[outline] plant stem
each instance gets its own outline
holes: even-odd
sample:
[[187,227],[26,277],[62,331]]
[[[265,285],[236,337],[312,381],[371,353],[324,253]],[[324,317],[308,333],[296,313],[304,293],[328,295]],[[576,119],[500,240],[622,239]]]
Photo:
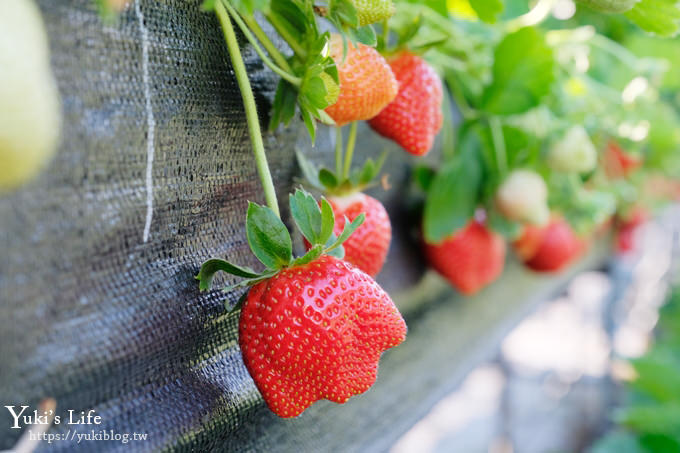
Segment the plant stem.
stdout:
[[358,123],[359,122],[355,121],[351,123],[344,163],[343,175],[343,179],[348,179],[349,177],[353,155],[356,143]]
[[301,79],[285,71],[278,66],[267,56],[259,45],[257,40],[250,31],[238,13],[228,2],[223,0],[222,3],[228,12],[239,27],[246,38],[253,47],[264,63],[274,72],[293,85],[299,87],[303,83]]
[[290,73],[293,72],[286,58],[273,43],[265,33],[253,16],[246,16],[242,18],[252,32],[262,44],[267,51],[281,68]]
[[278,19],[274,16],[268,13],[265,13],[265,16],[270,23],[272,24],[279,34],[287,43],[296,54],[302,58],[306,58],[306,51],[290,34],[280,23]]
[[385,19],[382,24],[382,37],[384,46],[384,50],[388,50],[389,32],[389,26],[388,19]]
[[343,142],[342,127],[337,125],[336,130],[336,144],[335,149],[336,171],[336,175],[340,178],[342,170],[343,146]]
[[502,179],[507,173],[507,155],[505,142],[502,129],[502,126],[498,117],[492,116],[488,118],[488,120],[492,135],[492,139],[499,173]]
[[267,161],[254,95],[248,77],[245,65],[239,48],[237,39],[229,16],[222,2],[218,1],[215,6],[216,13],[220,21],[232,64],[241,93],[245,110],[248,128],[259,176],[263,186],[266,202],[268,206],[276,215],[280,216],[276,193]]

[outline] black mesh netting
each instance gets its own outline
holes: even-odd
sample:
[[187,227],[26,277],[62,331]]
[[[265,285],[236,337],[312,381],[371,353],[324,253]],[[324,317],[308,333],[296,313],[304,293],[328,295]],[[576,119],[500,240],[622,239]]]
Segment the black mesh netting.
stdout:
[[[95,429],[126,433],[148,433],[148,440],[133,445],[116,442],[41,442],[40,449],[59,451],[156,450],[163,449],[242,452],[296,449],[291,432],[314,433],[313,418],[279,421],[265,408],[243,364],[237,344],[237,313],[226,314],[225,302],[233,304],[240,295],[217,291],[200,295],[194,277],[202,261],[216,255],[247,265],[256,266],[247,246],[243,224],[247,200],[263,201],[250,149],[239,91],[231,71],[223,39],[215,17],[199,11],[200,0],[143,1],[132,5],[115,24],[103,25],[91,1],[40,0],[40,5],[50,40],[52,65],[63,103],[63,140],[55,159],[37,179],[13,194],[0,196],[0,403],[36,406],[43,397],[55,397],[63,419],[67,410],[96,410],[103,422]],[[374,193],[387,200],[396,228],[390,263],[379,279],[389,291],[401,289],[416,280],[414,257],[400,223],[402,188]],[[265,138],[272,170],[282,201],[294,185],[294,148],[305,141],[303,131],[296,127]],[[265,117],[276,82],[248,47],[244,52],[261,111]],[[12,429],[8,411],[0,411],[0,448],[11,448],[22,432]],[[402,153],[393,153],[388,166],[394,187],[400,188],[405,174]],[[359,153],[377,155],[387,143],[363,133]],[[329,131],[322,128],[317,148],[304,147],[318,159],[327,149]],[[354,418],[349,408],[334,426],[340,438]],[[53,426],[52,433],[67,432],[69,425]]]

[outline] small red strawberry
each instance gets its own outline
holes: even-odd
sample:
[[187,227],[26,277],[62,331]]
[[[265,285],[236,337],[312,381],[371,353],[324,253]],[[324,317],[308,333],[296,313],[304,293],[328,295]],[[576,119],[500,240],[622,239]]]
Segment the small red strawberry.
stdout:
[[351,397],[369,389],[376,380],[379,359],[382,352],[401,343],[405,339],[406,325],[390,298],[371,277],[345,262],[331,256],[322,256],[309,264],[285,269],[274,277],[253,286],[243,306],[239,326],[239,340],[245,364],[269,408],[281,417],[295,417],[317,400],[326,399],[343,404]]
[[649,218],[649,213],[643,207],[635,207],[627,217],[618,220],[617,224],[616,243],[616,248],[618,252],[625,253],[634,249],[636,244],[636,232],[640,226],[646,222]]
[[[344,260],[352,264],[373,277],[379,273],[385,263],[391,240],[392,231],[389,216],[382,203],[374,198],[360,192],[343,197],[331,196],[327,199],[332,206],[336,221],[334,231],[336,236],[340,235],[345,225],[345,217],[352,223],[360,214],[365,213],[365,221],[343,244],[345,251]],[[308,249],[312,246],[305,241]]]
[[441,128],[443,120],[442,109],[442,100],[443,94],[441,81],[435,70],[421,58],[408,52],[403,52],[390,61],[390,65],[399,83],[399,93],[394,101],[369,122],[370,126],[378,133],[396,142],[410,153],[419,156],[426,154],[431,148],[435,138]]
[[537,272],[556,272],[561,270],[574,260],[585,249],[585,244],[577,237],[569,224],[560,217],[554,216],[545,227],[526,226],[522,236],[512,244],[518,254],[524,261],[526,266]]
[[503,272],[506,252],[506,246],[502,237],[486,228],[481,222],[473,219],[464,229],[453,234],[437,245],[425,243],[425,253],[430,265],[463,294],[473,294],[492,282]]
[[625,152],[616,142],[610,141],[605,152],[604,159],[604,165],[605,171],[609,177],[613,179],[620,178],[624,178],[643,164],[642,159],[638,157]]
[[303,257],[293,258],[290,234],[283,223],[271,209],[250,203],[245,227],[249,244],[254,254],[267,268],[259,273],[217,258],[204,262],[198,277],[201,290],[210,289],[215,272],[224,271],[246,279],[234,286],[251,286],[244,300],[239,320],[239,343],[245,365],[269,408],[281,417],[295,417],[316,401],[324,398],[342,404],[351,397],[367,390],[376,380],[379,361],[382,351],[399,344],[406,338],[406,324],[390,298],[370,276],[352,265],[332,255],[343,250],[341,246],[362,223],[364,215],[359,215],[351,222],[347,222],[336,239],[331,240],[335,223],[332,206],[323,198],[320,205],[309,193],[299,190],[290,197],[290,210],[295,223],[312,247]]
[[371,119],[376,115],[396,97],[398,90],[398,85],[393,73],[386,61],[374,48],[361,44],[354,45],[348,42],[347,47],[347,55],[343,55],[344,50],[342,38],[338,35],[332,35],[330,42],[330,55],[336,63],[340,84],[340,93],[338,101],[324,110],[339,126],[355,121]]

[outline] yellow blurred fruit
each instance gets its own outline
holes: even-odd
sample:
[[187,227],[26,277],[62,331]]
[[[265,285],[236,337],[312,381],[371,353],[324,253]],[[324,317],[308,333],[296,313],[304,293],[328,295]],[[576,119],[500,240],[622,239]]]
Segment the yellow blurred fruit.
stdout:
[[0,192],[15,188],[37,174],[54,153],[58,142],[60,123],[60,107],[56,85],[50,69],[48,43],[40,12],[32,0],[1,0],[0,5]]

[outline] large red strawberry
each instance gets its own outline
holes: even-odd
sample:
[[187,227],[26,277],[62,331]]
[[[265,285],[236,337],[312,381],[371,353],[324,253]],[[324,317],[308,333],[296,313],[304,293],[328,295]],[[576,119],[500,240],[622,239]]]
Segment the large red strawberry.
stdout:
[[608,144],[604,157],[604,167],[607,174],[610,178],[623,178],[629,175],[633,171],[642,165],[642,159],[626,152],[615,142],[611,140]]
[[386,61],[374,48],[361,44],[347,43],[347,54],[343,55],[344,50],[342,38],[338,35],[332,35],[330,42],[330,55],[336,63],[338,71],[340,84],[340,93],[338,101],[324,110],[339,126],[355,121],[371,119],[376,115],[396,97],[398,90],[398,85],[393,73]]
[[617,220],[616,247],[617,251],[623,253],[631,251],[635,248],[635,244],[636,232],[640,225],[644,224],[649,218],[649,214],[643,207],[636,207],[625,217]]
[[[365,219],[362,225],[343,244],[345,251],[344,260],[354,265],[374,278],[381,270],[386,259],[390,244],[392,231],[389,216],[382,203],[374,198],[360,192],[356,192],[351,195],[342,197],[330,196],[328,199],[333,209],[336,221],[334,231],[335,235],[339,236],[345,226],[345,217],[352,223],[360,214],[365,213]],[[305,241],[308,250],[311,246],[308,241]]]
[[548,224],[542,227],[529,225],[525,226],[522,236],[512,244],[514,248],[527,267],[538,272],[556,272],[561,270],[579,256],[584,249],[584,244],[576,235],[569,224],[562,217],[554,216]]
[[244,300],[239,320],[239,342],[244,363],[269,408],[281,417],[295,417],[316,401],[324,398],[342,404],[352,396],[366,391],[376,380],[379,359],[382,351],[402,343],[406,334],[406,324],[391,299],[371,277],[356,267],[334,256],[343,242],[362,224],[363,215],[348,223],[336,240],[331,240],[335,221],[332,208],[324,198],[320,204],[308,193],[298,190],[290,199],[290,211],[297,226],[313,247],[303,256],[293,259],[291,238],[284,224],[271,209],[250,202],[246,223],[248,242],[254,254],[267,268],[259,273],[217,258],[204,262],[198,277],[201,290],[210,289],[215,272],[224,271],[246,279],[234,286],[251,286]]
[[472,294],[494,281],[503,272],[506,252],[506,246],[502,237],[486,228],[480,221],[473,220],[462,230],[455,233],[440,243],[436,244],[425,243],[425,253],[430,265],[463,294]]
[[390,65],[399,83],[399,93],[394,101],[369,122],[370,126],[378,133],[396,142],[411,154],[420,156],[426,154],[431,148],[435,138],[441,128],[443,120],[442,109],[442,98],[443,94],[441,81],[435,70],[421,58],[408,52],[403,52],[390,61]]
[[239,327],[239,340],[245,364],[269,408],[281,417],[295,417],[317,400],[326,399],[342,404],[352,396],[365,392],[376,380],[379,358],[383,351],[399,344],[405,339],[406,325],[390,298],[371,277],[347,263],[331,256],[323,256],[306,265],[285,269],[274,277],[257,284],[251,289],[242,309]]

